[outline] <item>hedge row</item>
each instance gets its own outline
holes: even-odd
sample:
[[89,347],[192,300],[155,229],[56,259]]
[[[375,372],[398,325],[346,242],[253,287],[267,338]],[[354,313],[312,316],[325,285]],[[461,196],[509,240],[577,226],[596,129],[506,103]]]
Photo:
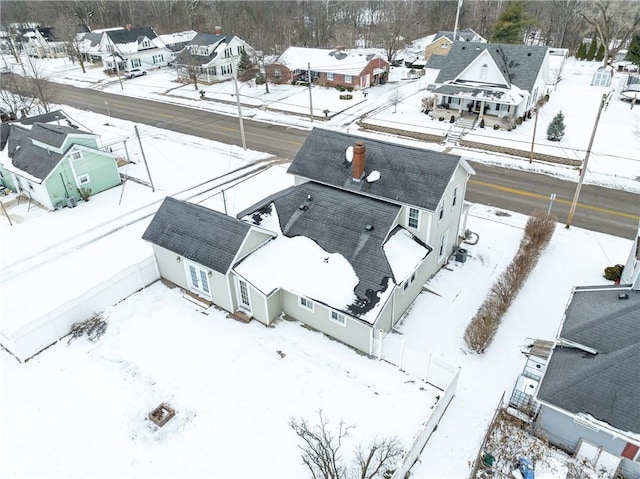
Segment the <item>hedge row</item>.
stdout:
[[501,320],[522,287],[526,279],[535,266],[539,257],[551,239],[556,223],[555,218],[549,217],[544,212],[533,212],[527,222],[518,251],[499,279],[491,288],[487,297],[465,330],[464,339],[471,351],[478,353],[483,353],[491,343],[499,327]]

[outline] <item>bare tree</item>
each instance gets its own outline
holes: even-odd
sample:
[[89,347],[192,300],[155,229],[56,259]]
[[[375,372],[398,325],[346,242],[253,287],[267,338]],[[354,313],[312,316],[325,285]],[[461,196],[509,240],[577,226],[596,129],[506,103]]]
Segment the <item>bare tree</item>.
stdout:
[[51,107],[54,102],[58,92],[56,84],[50,81],[50,77],[43,68],[32,60],[31,57],[28,57],[28,65],[25,67],[31,95],[35,99],[34,103],[40,111],[40,106],[46,113],[50,112]]
[[346,426],[342,420],[339,424],[337,433],[335,437],[328,429],[328,421],[322,416],[322,410],[318,411],[319,419],[319,424],[312,428],[305,419],[298,420],[291,418],[289,423],[291,427],[302,440],[303,444],[298,446],[302,451],[302,459],[314,479],[344,479],[345,471],[339,452],[343,439],[348,436],[353,426]]
[[358,479],[374,479],[387,477],[396,462],[402,457],[403,453],[397,438],[393,437],[392,438],[374,439],[365,450],[358,446],[356,453],[356,461],[358,469]]
[[394,115],[397,111],[397,105],[402,102],[403,98],[403,97],[399,90],[396,89],[390,96],[388,100],[388,103],[394,107]]
[[78,27],[75,22],[75,18],[63,14],[58,17],[54,23],[56,39],[64,43],[66,53],[74,64],[77,60],[80,65],[83,73],[86,73],[85,62],[85,56],[83,53],[81,46],[81,39],[78,32]]
[[340,421],[335,435],[329,429],[329,422],[322,416],[322,410],[318,410],[319,424],[311,427],[305,419],[298,420],[291,418],[289,424],[303,442],[300,446],[303,462],[308,468],[313,479],[344,479],[351,477],[362,479],[380,479],[387,477],[403,454],[399,441],[396,437],[376,438],[365,449],[360,446],[356,447],[353,469],[348,469],[344,465],[339,451],[343,441],[354,427],[345,425],[344,421]]
[[2,89],[0,89],[0,101],[8,112],[10,117],[14,119],[27,116],[33,105],[34,99],[31,93],[30,85],[26,77],[15,74],[7,74],[2,76]]
[[601,43],[604,47],[604,53],[603,64],[607,66],[610,56],[610,50],[612,47],[616,50],[622,47],[629,41],[633,34],[640,31],[640,3],[625,1],[595,0],[589,3],[589,8],[580,14],[596,31]]

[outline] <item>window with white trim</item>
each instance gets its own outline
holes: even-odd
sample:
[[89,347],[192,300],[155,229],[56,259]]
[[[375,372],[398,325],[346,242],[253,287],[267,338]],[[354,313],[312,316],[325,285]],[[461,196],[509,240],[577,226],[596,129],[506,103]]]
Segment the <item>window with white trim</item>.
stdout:
[[221,65],[221,74],[223,75],[232,74],[232,65]]
[[351,84],[353,81],[353,76],[351,75],[344,75],[344,79],[345,83]]
[[442,220],[444,216],[444,212],[446,200],[446,197],[444,197],[439,208],[438,215],[438,221]]
[[408,217],[407,222],[408,226],[415,229],[419,229],[420,211],[419,209],[409,207],[408,212]]
[[312,312],[314,311],[314,302],[307,298],[300,295],[299,300],[299,305],[305,309],[306,309]]
[[237,46],[237,54],[240,55],[244,52],[245,52],[245,47],[244,45],[241,45]]
[[334,310],[330,310],[330,316],[331,320],[343,326],[346,326],[346,316]]
[[480,75],[480,80],[486,80],[488,75],[488,66],[487,64],[483,64],[481,68]]
[[76,151],[71,154],[71,158],[74,160],[78,160],[82,158],[82,153],[80,151]]
[[232,56],[232,49],[231,47],[224,49],[224,57],[227,58]]
[[328,71],[326,75],[327,77],[327,81],[334,81],[335,76],[334,73],[329,72]]
[[452,207],[455,207],[457,202],[457,197],[458,189],[457,185],[454,189],[452,201]]
[[157,55],[153,55],[152,59],[154,64],[164,63],[164,59],[163,54],[159,54]]
[[89,174],[85,174],[87,173],[80,175],[77,177],[77,181],[79,185],[84,185],[90,182],[90,178]]
[[137,58],[134,58],[130,60],[131,66],[132,68],[141,67],[141,60]]
[[146,39],[144,40],[143,40],[141,45],[143,49],[144,48],[152,48],[152,46],[151,42],[147,39]]

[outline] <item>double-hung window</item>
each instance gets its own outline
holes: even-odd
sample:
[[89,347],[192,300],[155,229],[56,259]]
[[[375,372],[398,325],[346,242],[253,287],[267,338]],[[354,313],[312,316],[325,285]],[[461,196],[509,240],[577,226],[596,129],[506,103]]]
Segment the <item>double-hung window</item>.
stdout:
[[331,310],[330,315],[331,320],[343,326],[346,326],[346,319],[345,315],[334,310]]
[[418,209],[410,207],[408,211],[408,218],[407,222],[408,226],[415,229],[419,229],[420,212]]

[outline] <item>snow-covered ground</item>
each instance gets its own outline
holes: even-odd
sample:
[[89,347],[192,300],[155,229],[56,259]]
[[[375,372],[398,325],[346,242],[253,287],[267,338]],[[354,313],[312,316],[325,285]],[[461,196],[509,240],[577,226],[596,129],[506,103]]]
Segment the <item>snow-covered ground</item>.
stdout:
[[[97,342],[63,340],[23,365],[3,350],[0,354],[0,477],[307,477],[288,418],[304,417],[315,423],[320,407],[333,426],[341,420],[357,426],[342,453],[350,461],[355,444],[366,444],[375,435],[397,434],[405,447],[434,402],[432,392],[392,366],[369,359],[294,322],[281,321],[273,328],[238,323],[213,309],[204,313],[158,282],[106,311],[109,324],[106,334]],[[507,265],[516,249],[527,217],[474,204],[467,227],[481,236],[478,245],[470,245],[467,263],[452,262],[433,279],[404,318],[399,330],[408,348],[426,352],[462,368],[458,392],[412,473],[419,478],[465,478],[502,393],[511,389],[525,361],[519,350],[527,337],[554,338],[573,285],[604,284],[603,267],[626,261],[631,240],[574,228],[557,228],[551,243],[506,316],[490,349],[482,356],[467,353],[461,335],[493,281]],[[267,195],[292,184],[285,165],[275,165],[259,175],[225,185],[225,205],[218,186],[192,187],[263,159],[265,155],[145,126],[140,130],[157,192],[130,181],[74,208],[48,214],[22,203],[8,209],[21,220],[12,226],[0,216],[0,318],[4,320],[30,303],[68,300],[74,289],[64,286],[73,281],[89,287],[96,277],[88,272],[113,269],[152,254],[150,246],[139,239],[153,210],[164,196],[192,197],[209,207],[234,214]],[[71,117],[114,143],[132,135],[132,124],[107,117],[63,107]],[[177,409],[177,416],[161,430],[153,431],[145,415],[163,400]],[[151,81],[166,90],[168,86],[156,76],[162,70],[124,83],[125,91],[158,97],[142,82]],[[374,98],[376,91],[391,93],[393,84],[371,89],[363,104],[385,106],[379,114],[400,115],[402,104],[391,114],[384,95]],[[610,150],[639,141],[630,134],[632,116],[626,116],[625,126],[614,130]],[[631,181],[638,165],[632,154],[619,172],[603,172],[615,187],[615,173]],[[136,164],[129,165],[126,173],[146,179],[138,148],[132,140],[127,145]],[[327,122],[336,127],[348,127],[347,111]],[[128,226],[119,223],[124,215],[146,217]],[[112,223],[123,227],[114,235],[99,234]],[[270,115],[282,121],[282,116],[256,109],[256,115]],[[639,113],[620,101],[627,115]],[[409,90],[419,83],[399,80]],[[303,126],[311,126],[307,119],[292,117]],[[525,162],[491,157],[486,161]],[[198,105],[218,104],[193,98]],[[107,87],[115,92],[121,87],[116,83]],[[572,171],[554,166],[552,172]],[[567,114],[568,130],[574,118]]]

